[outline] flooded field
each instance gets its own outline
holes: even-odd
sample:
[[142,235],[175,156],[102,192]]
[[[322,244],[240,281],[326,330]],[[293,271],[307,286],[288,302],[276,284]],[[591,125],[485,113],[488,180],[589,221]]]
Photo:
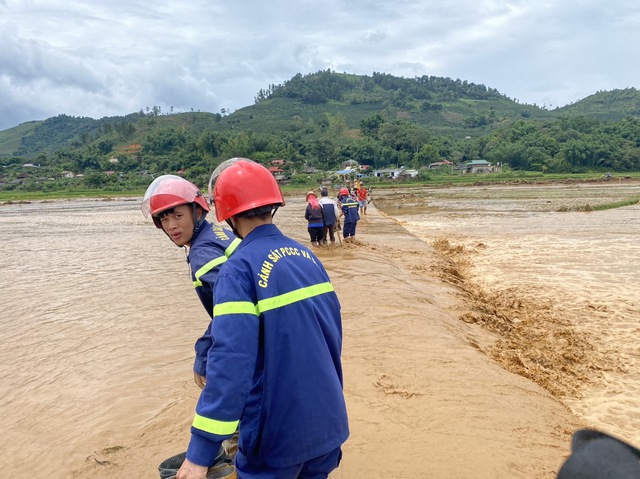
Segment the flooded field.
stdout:
[[[512,362],[515,372],[528,374],[557,395],[578,415],[592,424],[640,444],[640,355],[636,342],[640,331],[640,307],[636,299],[640,297],[640,204],[599,211],[588,211],[597,206],[640,198],[640,184],[596,183],[584,184],[482,186],[446,188],[417,188],[409,190],[381,190],[376,193],[376,205],[416,235],[437,247],[444,245],[447,253],[466,267],[470,302],[480,299],[502,303],[500,310],[518,321],[533,317],[528,332],[517,338],[520,343],[528,342],[529,355],[508,358],[509,334],[503,335],[500,352],[492,351],[497,358]],[[579,334],[567,338],[545,327],[573,326]]]
[[[520,355],[520,369],[543,369],[533,379],[552,392],[588,423],[640,443],[640,358],[635,344],[640,330],[640,272],[640,204],[603,211],[567,211],[586,204],[615,201],[640,195],[640,186],[631,184],[479,187],[374,191],[373,207],[358,225],[358,243],[318,251],[342,300],[345,335],[344,362],[352,432],[337,479],[416,477],[428,470],[433,478],[551,477],[567,450],[572,423],[545,392],[497,366]],[[156,464],[186,447],[197,390],[192,379],[193,342],[206,327],[208,318],[193,291],[183,250],[172,245],[140,214],[140,198],[108,200],[93,199],[0,205],[0,221],[5,237],[0,254],[0,333],[3,345],[0,354],[0,426],[4,473],[16,478],[64,478],[157,477]],[[303,198],[292,198],[279,212],[275,222],[291,236],[307,244]],[[520,321],[528,326],[522,336],[498,336],[494,344],[470,328],[504,314],[518,331]],[[380,428],[404,439],[403,448],[413,459],[398,466],[379,453]],[[462,293],[457,296],[437,279],[447,261]],[[534,336],[539,364],[520,348]],[[468,452],[464,464],[450,456],[461,449]],[[536,335],[531,337],[531,319],[540,321]],[[562,336],[558,324],[573,330]],[[520,307],[522,315],[505,315]],[[451,318],[449,306],[461,316]]]

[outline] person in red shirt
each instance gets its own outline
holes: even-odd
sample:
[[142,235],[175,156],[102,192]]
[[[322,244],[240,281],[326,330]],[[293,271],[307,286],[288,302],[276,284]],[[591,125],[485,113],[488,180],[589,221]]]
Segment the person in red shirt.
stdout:
[[366,214],[367,206],[367,199],[368,191],[365,187],[365,186],[361,181],[359,189],[357,191],[357,199],[359,204],[360,214]]

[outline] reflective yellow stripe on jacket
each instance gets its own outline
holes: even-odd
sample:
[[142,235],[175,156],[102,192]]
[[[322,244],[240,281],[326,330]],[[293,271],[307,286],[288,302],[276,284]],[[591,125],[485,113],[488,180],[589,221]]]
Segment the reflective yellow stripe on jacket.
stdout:
[[207,263],[198,270],[195,274],[195,281],[193,281],[194,287],[198,287],[202,285],[200,278],[214,268],[225,262],[241,242],[240,238],[235,238],[231,243],[226,249],[224,255],[214,259]]
[[242,301],[221,303],[214,306],[214,317],[227,314],[252,314],[257,316],[261,313],[275,309],[322,294],[334,291],[333,285],[329,282],[326,282],[302,288],[280,295],[260,300],[257,305],[250,302]]
[[[326,282],[302,288],[277,296],[260,300],[257,305],[247,301],[239,301],[222,303],[214,306],[214,318],[221,315],[236,314],[250,314],[258,316],[261,313],[289,305],[322,294],[334,291],[333,285],[329,282]],[[238,426],[239,421],[222,421],[206,418],[196,413],[192,425],[193,427],[212,434],[223,435],[233,434]]]
[[199,415],[196,412],[192,425],[196,428],[213,434],[222,435],[232,435],[237,429],[239,421],[221,421],[204,417]]
[[261,300],[258,303],[257,308],[259,312],[264,312],[281,307],[319,295],[333,291],[333,287],[330,282],[326,282],[302,288],[280,295],[274,297]]
[[225,255],[228,259],[237,247],[241,242],[241,238],[235,238],[229,246],[225,251]]

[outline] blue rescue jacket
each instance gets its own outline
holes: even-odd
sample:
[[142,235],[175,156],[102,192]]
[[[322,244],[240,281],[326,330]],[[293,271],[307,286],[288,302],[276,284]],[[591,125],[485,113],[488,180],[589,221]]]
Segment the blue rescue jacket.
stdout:
[[[241,240],[228,230],[218,225],[213,225],[205,220],[202,224],[196,236],[192,239],[187,260],[190,266],[192,280],[197,294],[209,316],[213,318],[213,296],[214,284],[217,278],[220,267],[237,247]],[[198,339],[195,344],[195,354],[194,371],[201,376],[206,376],[206,360],[208,351],[212,343],[209,325],[203,336]]]
[[341,203],[341,208],[344,215],[344,222],[345,224],[357,222],[360,218],[358,210],[359,204],[356,200],[349,196],[343,199]]
[[207,361],[207,381],[197,404],[187,458],[197,464],[207,466],[212,464],[223,440],[229,437],[239,428],[239,449],[256,466],[287,467],[324,455],[342,445],[349,435],[347,414],[344,397],[341,359],[342,327],[339,301],[324,267],[312,252],[297,242],[283,235],[276,225],[261,225],[246,236],[233,254],[221,268],[216,286],[212,332],[214,340]]

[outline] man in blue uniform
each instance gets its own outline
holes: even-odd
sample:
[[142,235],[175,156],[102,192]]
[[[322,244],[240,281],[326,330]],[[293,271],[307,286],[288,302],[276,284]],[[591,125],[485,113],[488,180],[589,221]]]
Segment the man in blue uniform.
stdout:
[[357,223],[360,218],[358,211],[359,204],[354,198],[350,196],[348,191],[346,188],[342,188],[340,192],[340,199],[342,214],[344,216],[343,235],[345,242],[349,242],[355,240],[356,229]]
[[282,234],[272,222],[272,216],[284,200],[276,181],[266,168],[249,160],[240,159],[224,170],[216,180],[213,193],[217,218],[226,221],[242,241],[234,253],[221,268],[216,284],[212,333],[214,340],[208,354],[206,384],[197,403],[186,460],[175,479],[204,479],[222,441],[230,436],[239,424],[240,438],[235,462],[238,478],[287,479],[326,478],[339,464],[342,445],[349,435],[347,415],[344,397],[341,359],[342,327],[339,301],[324,267],[309,249]]
[[[190,267],[192,280],[197,294],[209,316],[213,318],[213,290],[220,266],[224,263],[240,242],[230,231],[218,225],[213,225],[206,221],[205,217],[210,208],[204,196],[195,185],[183,178],[173,175],[164,175],[155,179],[148,188],[143,199],[142,210],[145,217],[152,217],[155,226],[163,231],[177,246],[189,248],[187,259]],[[195,347],[196,356],[194,364],[194,380],[199,387],[204,388],[207,354],[212,342],[209,323],[207,330],[196,342]]]

